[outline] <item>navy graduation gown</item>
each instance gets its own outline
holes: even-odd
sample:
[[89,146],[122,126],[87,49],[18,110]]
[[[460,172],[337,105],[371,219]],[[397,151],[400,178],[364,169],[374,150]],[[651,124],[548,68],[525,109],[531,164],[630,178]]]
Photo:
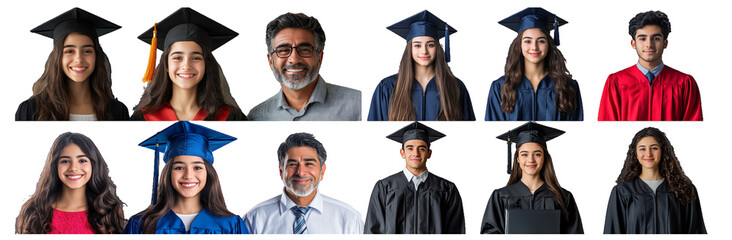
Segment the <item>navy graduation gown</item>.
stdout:
[[[415,107],[415,116],[417,121],[432,121],[438,119],[438,115],[441,109],[440,95],[435,78],[432,78],[427,85],[423,94],[420,83],[417,80],[413,80],[412,95],[412,101]],[[390,103],[395,86],[399,75],[395,74],[384,79],[378,84],[374,92],[372,99],[368,117],[368,121],[387,121]],[[463,120],[474,121],[475,117],[469,94],[464,84],[457,78],[460,91],[459,101],[461,105],[461,111],[463,114]]]
[[557,94],[555,90],[554,80],[547,75],[540,82],[535,93],[530,81],[525,76],[517,88],[517,97],[513,112],[507,113],[502,111],[501,106],[502,95],[501,94],[501,88],[506,80],[504,75],[491,84],[486,110],[485,121],[583,121],[583,108],[581,96],[577,81],[573,80],[570,81],[570,86],[574,88],[577,94],[576,98],[579,104],[574,112],[568,113],[563,113],[558,110],[555,101]]
[[379,181],[375,185],[370,200],[364,228],[365,234],[465,234],[465,222],[462,201],[457,188],[453,183],[430,172],[425,181],[421,183],[416,192],[412,181],[408,182],[403,171],[397,173]]
[[612,190],[607,208],[604,230],[604,234],[670,234],[677,233],[706,234],[698,193],[692,184],[693,191],[697,193],[697,197],[686,204],[681,204],[670,189],[669,184],[665,181],[659,185],[654,194],[651,188],[639,178],[629,181],[618,183]]
[[[159,219],[155,234],[247,234],[248,232],[243,220],[239,216],[221,217],[213,215],[204,208],[195,218],[191,224],[190,231],[186,232],[184,222],[171,210],[165,215]],[[131,217],[123,232],[126,234],[142,234],[143,222],[140,215]]]
[[[506,209],[546,209],[550,210],[561,209],[555,202],[551,193],[545,184],[540,187],[532,194],[527,186],[520,181],[502,188],[494,190],[487,204],[482,222],[481,231],[482,234],[491,233],[505,234]],[[568,219],[562,211],[560,218],[560,233],[565,234],[583,234],[583,228],[579,212],[575,200],[570,192],[562,188],[561,191],[568,214]]]

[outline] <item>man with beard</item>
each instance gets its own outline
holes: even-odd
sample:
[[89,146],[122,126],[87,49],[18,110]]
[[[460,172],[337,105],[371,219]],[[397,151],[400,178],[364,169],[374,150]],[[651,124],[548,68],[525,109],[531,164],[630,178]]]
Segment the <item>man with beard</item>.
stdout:
[[599,108],[598,120],[603,121],[666,121],[670,120],[699,121],[703,120],[700,94],[697,84],[692,76],[678,71],[663,64],[662,55],[668,44],[668,36],[671,30],[670,23],[667,15],[659,11],[648,11],[636,15],[629,23],[629,33],[632,37],[631,44],[638,54],[638,60],[637,64],[613,74],[608,77],[603,92]]
[[277,120],[281,121],[300,120],[342,120],[361,121],[361,91],[326,83],[319,74],[319,70],[323,56],[323,51],[326,38],[324,32],[317,19],[301,14],[286,13],[271,21],[267,26],[266,37],[269,65],[276,79],[281,84],[281,91],[250,110],[248,116],[250,120]]
[[259,204],[244,215],[245,223],[250,233],[259,234],[357,234],[362,232],[363,223],[360,213],[347,204],[319,193],[317,189],[326,169],[325,162],[327,156],[323,145],[310,133],[296,133],[291,135],[279,146],[278,153],[280,174],[285,186],[283,193]]
[[426,161],[431,157],[430,143],[445,136],[445,135],[418,122],[414,122],[386,137],[402,144],[400,151],[401,157],[407,162],[404,170],[378,181],[375,185],[369,203],[364,229],[366,234],[465,234],[465,223],[461,197],[455,184],[428,171],[426,167]]

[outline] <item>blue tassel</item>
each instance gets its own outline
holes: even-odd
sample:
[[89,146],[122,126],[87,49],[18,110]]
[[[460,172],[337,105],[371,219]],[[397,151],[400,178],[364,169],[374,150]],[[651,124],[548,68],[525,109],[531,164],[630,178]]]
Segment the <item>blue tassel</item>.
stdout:
[[445,46],[446,44],[445,50],[446,58],[446,62],[450,62],[450,51],[449,34],[449,29],[448,25],[445,25]]
[[554,40],[556,45],[559,46],[560,44],[558,28],[559,26],[558,21],[556,15],[554,19],[554,25],[553,23],[554,29]]
[[151,204],[154,205],[156,204],[157,190],[158,186],[159,170],[158,172],[159,166],[159,154],[158,150],[159,144],[156,143],[155,148],[154,155],[155,153],[154,160],[154,164],[153,185],[153,189],[152,193]]

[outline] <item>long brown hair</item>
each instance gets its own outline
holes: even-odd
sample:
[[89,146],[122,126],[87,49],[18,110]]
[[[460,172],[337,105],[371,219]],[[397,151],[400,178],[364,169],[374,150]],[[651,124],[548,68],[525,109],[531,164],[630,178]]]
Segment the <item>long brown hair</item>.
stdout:
[[645,137],[653,137],[659,144],[661,151],[661,157],[659,165],[659,170],[660,174],[668,183],[671,191],[682,204],[690,203],[696,196],[691,180],[686,176],[675,154],[674,149],[670,142],[664,133],[658,129],[653,127],[648,127],[637,132],[629,146],[623,168],[615,183],[619,183],[633,180],[639,177],[642,171],[642,167],[637,158],[637,145],[640,140]]
[[[171,180],[171,173],[173,169],[173,158],[165,166],[162,171],[160,178],[160,183],[158,187],[157,197],[157,201],[155,205],[151,205],[147,208],[133,217],[140,216],[141,220],[143,233],[148,234],[154,234],[157,228],[157,224],[160,218],[167,214],[175,204],[176,197],[179,193],[174,189]],[[217,173],[211,164],[207,161],[203,161],[206,168],[206,184],[199,194],[200,200],[203,208],[210,212],[214,215],[222,217],[226,217],[235,216],[227,208],[224,199]]]
[[[68,89],[68,82],[71,81],[66,75],[63,70],[62,62],[64,42],[70,33],[57,40],[54,44],[53,49],[46,62],[44,73],[33,85],[33,96],[35,97],[37,106],[34,115],[39,117],[35,120],[68,120],[69,116],[69,105],[70,100],[74,96],[69,96]],[[111,110],[108,106],[110,101],[114,98],[111,87],[111,66],[108,58],[102,49],[99,43],[98,38],[89,36],[93,42],[96,57],[94,71],[84,83],[89,85],[94,112],[98,120],[114,120],[112,115]]]
[[[412,101],[412,90],[414,79],[414,61],[412,55],[412,40],[409,40],[401,60],[396,86],[393,91],[388,113],[388,120],[393,121],[411,121],[416,120],[414,105]],[[432,63],[435,69],[435,78],[440,97],[441,108],[437,120],[445,120],[449,121],[458,120],[465,120],[461,110],[463,105],[459,102],[460,96],[460,89],[457,81],[446,62],[444,50],[440,44],[436,44],[436,52],[434,61]]]
[[[557,179],[553,166],[553,162],[551,156],[544,145],[538,144],[541,148],[543,152],[544,156],[544,161],[543,166],[540,173],[540,178],[544,181],[547,188],[550,191],[554,201],[559,207],[567,220],[569,215],[564,202],[564,197],[562,194],[561,187]],[[514,156],[513,164],[509,180],[506,186],[516,183],[520,181],[522,177],[522,171],[518,159],[519,152],[517,146]]]
[[43,234],[49,231],[52,218],[52,204],[56,202],[61,195],[63,186],[58,174],[58,160],[63,149],[69,144],[76,144],[91,161],[92,169],[91,178],[85,186],[88,216],[87,221],[95,233],[121,233],[125,223],[123,209],[124,203],[116,196],[116,186],[108,175],[109,171],[107,165],[98,149],[90,139],[82,134],[66,132],[60,135],[54,142],[48,154],[44,168],[41,174],[34,194],[24,203],[16,220],[15,233],[22,233]]
[[[196,102],[199,107],[207,113],[206,120],[215,120],[218,113],[223,107],[229,107],[234,112],[239,110],[237,103],[231,95],[228,84],[221,68],[207,45],[196,42],[202,49],[205,65],[205,72],[202,80],[198,83],[196,93]],[[134,108],[134,114],[145,114],[155,112],[160,109],[171,100],[173,85],[168,73],[168,58],[172,44],[166,47],[155,70],[153,79],[145,89],[138,104]]]
[[[548,71],[548,76],[554,80],[555,90],[557,94],[555,101],[557,108],[560,112],[567,113],[575,111],[578,107],[577,90],[573,88],[570,84],[572,76],[566,67],[566,61],[561,52],[557,47],[548,31],[541,29],[547,38],[548,44],[548,50],[547,55],[543,61],[545,69]],[[504,72],[505,81],[501,89],[501,108],[503,112],[513,112],[517,97],[517,88],[523,79],[525,69],[522,51],[522,31],[513,41],[509,49]]]

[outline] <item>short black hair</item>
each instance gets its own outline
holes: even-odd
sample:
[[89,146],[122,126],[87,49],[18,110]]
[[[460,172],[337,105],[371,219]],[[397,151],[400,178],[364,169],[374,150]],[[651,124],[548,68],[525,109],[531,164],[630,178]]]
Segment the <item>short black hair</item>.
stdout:
[[287,152],[290,148],[297,147],[310,147],[316,150],[321,167],[324,165],[327,157],[327,154],[325,149],[321,142],[318,141],[311,133],[296,133],[289,135],[287,139],[280,145],[277,152],[280,166],[283,166]]
[[323,51],[326,39],[324,31],[316,18],[300,13],[284,13],[273,20],[267,25],[266,34],[266,42],[269,52],[273,51],[272,41],[275,35],[284,28],[298,28],[308,30],[314,35],[315,41],[315,46],[316,51]]
[[639,13],[629,21],[629,33],[633,39],[635,39],[635,35],[638,29],[642,28],[648,25],[656,25],[660,27],[663,35],[664,39],[667,39],[669,34],[671,31],[671,26],[668,18],[666,14],[660,11],[649,11],[645,12]]

